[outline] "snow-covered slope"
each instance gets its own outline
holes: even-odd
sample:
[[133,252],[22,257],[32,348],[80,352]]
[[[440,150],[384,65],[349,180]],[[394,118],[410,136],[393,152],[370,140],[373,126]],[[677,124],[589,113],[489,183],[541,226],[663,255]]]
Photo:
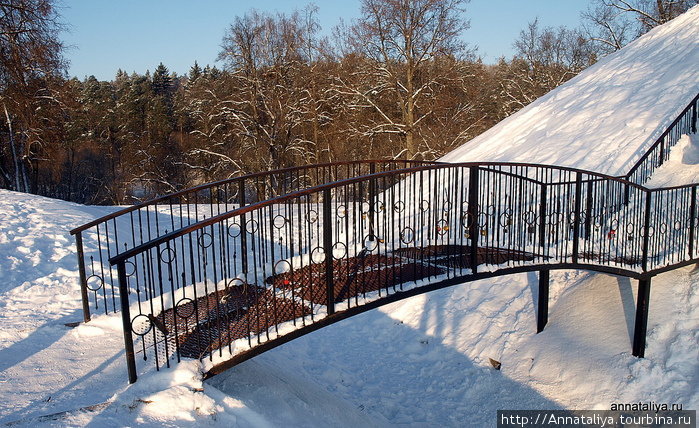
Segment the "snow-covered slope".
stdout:
[[699,5],[667,24],[656,28],[619,51],[604,58],[572,79],[501,122],[489,130],[440,159],[447,162],[490,161],[530,162],[575,167],[615,175],[626,173],[699,91]]
[[649,181],[644,184],[647,187],[655,188],[668,187],[695,183],[699,183],[699,135],[694,134],[692,135],[683,135],[670,153],[669,158],[654,172]]

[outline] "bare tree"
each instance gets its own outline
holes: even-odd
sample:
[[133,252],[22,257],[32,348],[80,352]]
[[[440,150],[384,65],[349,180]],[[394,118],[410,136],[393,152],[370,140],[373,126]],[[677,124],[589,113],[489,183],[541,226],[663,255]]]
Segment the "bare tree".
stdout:
[[306,139],[302,129],[308,104],[307,78],[302,71],[308,59],[305,55],[314,51],[309,36],[315,33],[317,27],[312,16],[302,17],[297,11],[289,16],[281,14],[274,16],[263,12],[252,11],[244,16],[236,18],[225,36],[219,58],[226,62],[227,68],[235,82],[238,92],[229,98],[230,114],[235,131],[246,152],[258,161],[260,169],[274,169],[297,161],[304,161],[314,155],[313,141]]
[[[433,95],[443,76],[426,73],[430,63],[441,57],[462,58],[466,53],[466,46],[459,36],[468,26],[468,21],[463,18],[463,8],[468,0],[362,0],[362,15],[358,22],[347,30],[342,37],[354,41],[352,48],[361,58],[353,60],[355,67],[347,77],[338,77],[338,90],[351,100],[351,105],[357,108],[368,109],[373,112],[370,121],[354,130],[365,138],[383,134],[399,136],[403,141],[403,149],[400,154],[412,159],[419,155],[420,147],[418,127],[432,112],[420,108],[424,99]],[[460,61],[452,61],[453,66],[460,66]]]
[[580,31],[562,27],[556,28],[548,27],[541,29],[537,19],[528,25],[526,29],[520,32],[520,36],[513,45],[516,51],[514,58],[509,64],[502,62],[500,66],[501,70],[499,78],[502,89],[504,116],[508,115],[530,103],[541,96],[565,82],[596,61],[595,51]]
[[2,134],[6,142],[0,146],[0,176],[7,186],[15,190],[27,192],[31,190],[29,173],[32,169],[35,155],[44,143],[36,127],[41,120],[38,116],[43,112],[38,108],[41,103],[55,101],[54,93],[48,86],[52,81],[53,76],[62,74],[65,69],[65,64],[61,55],[62,46],[57,36],[61,28],[53,0],[5,0],[0,3],[0,101],[4,123]]
[[584,27],[589,38],[596,43],[604,54],[620,49],[630,41],[645,33],[656,26],[663,24],[673,19],[699,3],[699,0],[594,0],[585,12],[581,13],[584,23]]

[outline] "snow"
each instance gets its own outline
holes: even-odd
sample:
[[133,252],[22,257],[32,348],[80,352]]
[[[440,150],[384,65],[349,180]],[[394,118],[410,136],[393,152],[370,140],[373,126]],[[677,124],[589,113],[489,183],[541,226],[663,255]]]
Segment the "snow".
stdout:
[[440,159],[448,162],[491,161],[529,162],[574,167],[614,175],[624,175],[688,104],[699,91],[699,16],[699,5],[667,24],[657,27],[619,51],[604,58],[567,82]]
[[[699,406],[699,316],[699,271],[691,266],[653,278],[646,359],[630,356],[636,286],[631,281],[604,275],[570,271],[553,272],[549,323],[543,333],[535,334],[536,273],[522,274],[469,283],[415,297],[349,319],[303,337],[257,357],[205,382],[201,377],[211,363],[188,360],[166,370],[146,372],[134,386],[127,383],[119,316],[98,315],[88,324],[72,329],[63,324],[82,319],[73,245],[67,231],[78,224],[109,212],[110,208],[85,206],[0,190],[0,267],[0,319],[3,326],[0,345],[0,423],[13,422],[12,426],[293,426],[492,425],[496,409],[608,408],[611,403],[645,400],[684,404],[686,409]],[[502,361],[502,371],[493,370],[487,358]],[[19,246],[32,258],[17,256]]]
[[[113,207],[89,207],[0,189],[0,422],[16,426],[372,426],[406,425],[493,426],[497,409],[609,408],[612,403],[647,402],[683,404],[685,409],[697,409],[699,400],[699,269],[692,265],[653,277],[645,359],[630,355],[637,285],[628,279],[579,271],[555,271],[551,276],[549,323],[541,334],[536,334],[537,274],[519,274],[468,283],[422,295],[364,313],[289,342],[206,381],[201,379],[212,363],[187,360],[166,370],[142,372],[136,385],[127,384],[120,315],[95,315],[90,323],[71,328],[64,324],[82,320],[76,257],[70,229],[117,209]],[[575,166],[614,174],[626,171],[699,89],[699,7],[650,33],[446,157],[449,161],[490,160],[541,162]],[[683,137],[651,181],[653,187],[697,182],[699,157],[697,136]],[[502,370],[493,370],[488,358],[502,362]]]
[[695,134],[691,135],[683,135],[679,140],[677,144],[670,152],[669,157],[654,173],[649,181],[644,184],[648,188],[657,188],[677,186],[696,183],[699,183],[699,136]]

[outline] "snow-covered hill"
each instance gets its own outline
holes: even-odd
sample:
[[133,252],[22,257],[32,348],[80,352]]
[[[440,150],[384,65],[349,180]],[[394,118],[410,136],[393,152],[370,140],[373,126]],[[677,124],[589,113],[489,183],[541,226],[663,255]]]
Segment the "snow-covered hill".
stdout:
[[604,58],[569,81],[445,156],[440,160],[451,162],[482,161],[502,161],[539,163],[575,167],[615,175],[624,175],[644,153],[699,91],[699,5],[665,25],[656,28],[619,51]]

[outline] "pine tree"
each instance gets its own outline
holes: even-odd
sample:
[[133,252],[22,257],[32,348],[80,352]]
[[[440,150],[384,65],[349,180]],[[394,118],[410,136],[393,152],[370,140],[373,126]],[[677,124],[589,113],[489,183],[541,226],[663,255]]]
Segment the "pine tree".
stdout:
[[202,70],[198,64],[196,60],[194,64],[190,69],[188,78],[191,83],[195,82],[201,75],[202,74]]
[[168,70],[166,66],[161,62],[158,66],[154,72],[152,82],[153,91],[156,95],[171,96],[173,87],[173,82]]

